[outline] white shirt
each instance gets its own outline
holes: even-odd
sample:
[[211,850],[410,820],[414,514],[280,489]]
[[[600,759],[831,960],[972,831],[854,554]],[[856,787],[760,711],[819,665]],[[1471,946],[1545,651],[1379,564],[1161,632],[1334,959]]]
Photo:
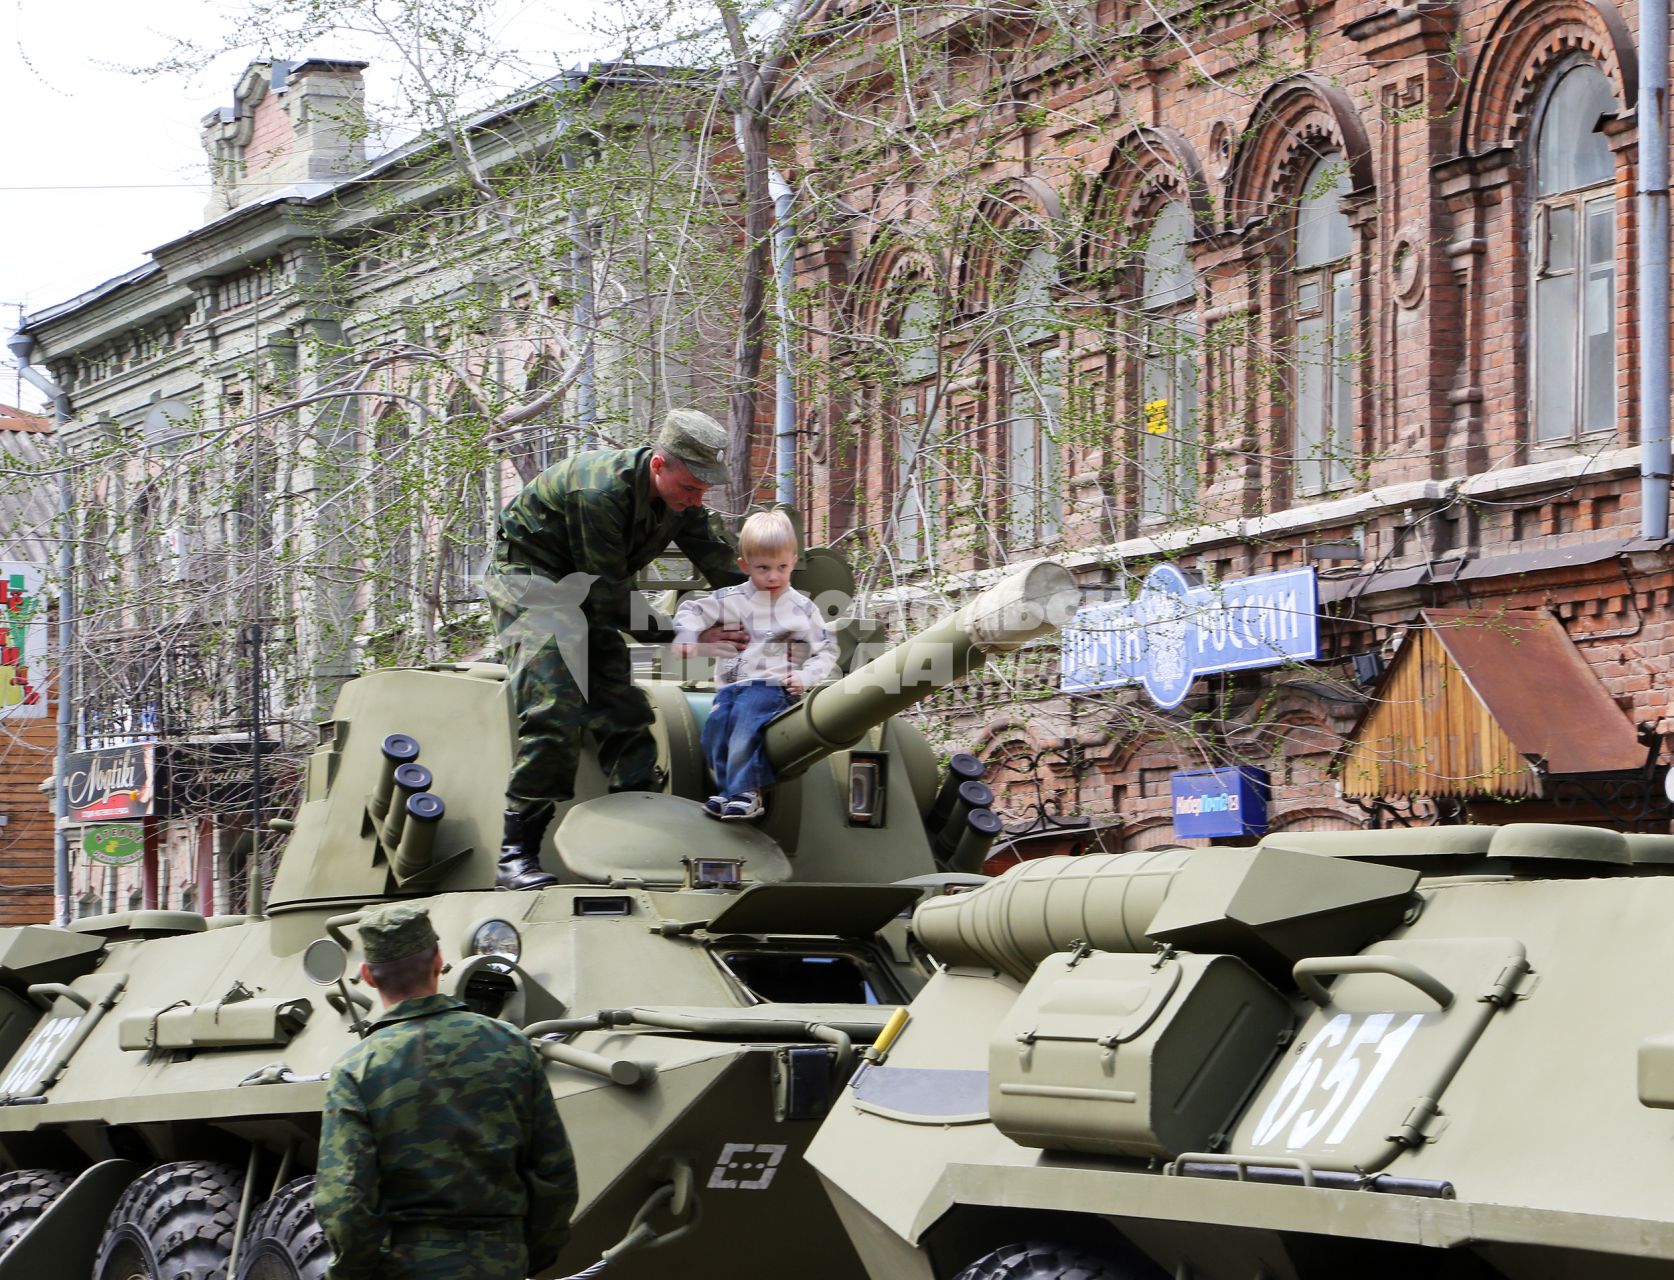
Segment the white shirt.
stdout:
[[734,656],[716,659],[715,679],[718,686],[748,681],[763,681],[782,685],[798,670],[809,688],[827,678],[838,661],[839,646],[811,599],[788,585],[775,597],[748,582],[684,600],[675,613],[676,644],[695,644],[701,632],[716,626],[745,630],[750,638],[745,648]]

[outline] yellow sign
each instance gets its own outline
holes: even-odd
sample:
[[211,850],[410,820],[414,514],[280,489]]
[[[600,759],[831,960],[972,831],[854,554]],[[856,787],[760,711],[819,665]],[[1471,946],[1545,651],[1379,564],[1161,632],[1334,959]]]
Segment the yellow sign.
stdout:
[[1167,434],[1170,426],[1169,413],[1169,399],[1159,398],[1146,402],[1145,407],[1145,429],[1148,434]]

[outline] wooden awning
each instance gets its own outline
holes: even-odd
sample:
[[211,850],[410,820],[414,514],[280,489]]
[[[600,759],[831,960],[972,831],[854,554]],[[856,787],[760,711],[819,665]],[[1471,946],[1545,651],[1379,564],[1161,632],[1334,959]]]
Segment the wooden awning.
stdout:
[[1544,612],[1437,609],[1423,612],[1425,627],[1413,629],[1374,692],[1371,703],[1340,753],[1343,795],[1358,798],[1410,795],[1492,798],[1540,797],[1546,776],[1642,771],[1648,757],[1632,726],[1556,619]]

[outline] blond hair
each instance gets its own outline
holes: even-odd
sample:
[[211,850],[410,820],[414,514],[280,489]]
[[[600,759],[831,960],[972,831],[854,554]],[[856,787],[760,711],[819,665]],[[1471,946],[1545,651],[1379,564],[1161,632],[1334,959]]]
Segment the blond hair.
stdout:
[[746,560],[758,555],[788,552],[794,555],[797,548],[795,529],[788,515],[780,509],[755,512],[746,519],[740,531],[739,540],[741,554]]

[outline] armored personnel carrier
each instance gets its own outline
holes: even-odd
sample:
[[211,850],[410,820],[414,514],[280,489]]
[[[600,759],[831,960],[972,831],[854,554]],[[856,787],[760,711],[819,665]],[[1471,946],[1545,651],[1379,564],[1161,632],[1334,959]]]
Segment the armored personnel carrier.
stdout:
[[263,915],[228,919],[154,910],[0,931],[0,1148],[13,1172],[0,1176],[0,1280],[276,1280],[321,1277],[329,1254],[313,1215],[311,1177],[328,1068],[366,1027],[374,1000],[357,982],[361,914],[396,899],[427,905],[448,962],[442,990],[524,1029],[546,1058],[552,1089],[578,1156],[582,1193],[573,1239],[552,1275],[579,1272],[630,1231],[645,1247],[612,1258],[609,1277],[760,1276],[853,1277],[860,1266],[801,1153],[861,1053],[923,981],[900,919],[939,876],[978,865],[999,824],[966,758],[942,777],[924,737],[893,714],[1001,651],[1048,632],[1075,610],[1074,582],[1062,567],[1043,561],[999,582],[949,618],[815,691],[768,728],[778,779],[760,823],[716,823],[700,811],[708,786],[698,738],[711,693],[673,679],[649,681],[666,792],[606,794],[596,762],[588,761],[544,858],[561,885],[527,893],[493,889],[503,789],[512,742],[503,668],[481,665],[376,672],[348,683],[308,762],[305,791]]
[[1207,847],[1026,862],[971,892],[929,899],[915,910],[913,933],[938,963],[901,1032],[849,1082],[809,1152],[874,1280],[1318,1280],[1323,1277],[1436,1277],[1451,1280],[1618,1280],[1674,1276],[1674,937],[1674,839],[1552,824],[1269,835],[1258,847]]

